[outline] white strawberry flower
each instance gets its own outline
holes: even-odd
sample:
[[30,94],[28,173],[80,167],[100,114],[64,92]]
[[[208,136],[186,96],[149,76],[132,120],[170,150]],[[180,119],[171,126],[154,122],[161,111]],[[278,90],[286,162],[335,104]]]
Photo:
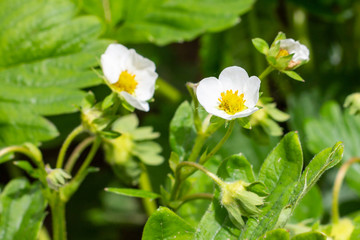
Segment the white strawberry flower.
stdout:
[[294,54],[290,62],[288,67],[289,69],[299,65],[308,61],[309,61],[309,54],[310,54],[309,50],[305,45],[301,44],[300,43],[300,42],[290,38],[291,39],[287,39],[279,40],[280,44],[280,50],[278,56],[286,56],[292,54]]
[[155,84],[158,75],[155,71],[155,64],[150,60],[141,56],[133,49],[128,49],[124,46],[120,44],[110,44],[101,58],[101,64],[103,72],[104,73],[107,85],[115,92],[116,92],[126,100],[130,105],[139,110],[145,111],[149,111],[149,106],[148,101],[154,96]]
[[255,76],[249,77],[247,73],[242,67],[233,66],[224,69],[220,74],[218,79],[214,77],[205,78],[199,82],[196,92],[197,97],[199,102],[205,109],[209,113],[227,120],[238,118],[246,117],[260,109],[256,105],[259,99],[260,79]]

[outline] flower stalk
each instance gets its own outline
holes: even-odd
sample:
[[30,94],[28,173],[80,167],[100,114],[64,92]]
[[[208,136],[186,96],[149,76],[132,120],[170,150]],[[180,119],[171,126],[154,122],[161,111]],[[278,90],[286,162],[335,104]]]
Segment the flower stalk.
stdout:
[[80,126],[76,127],[67,137],[64,142],[61,148],[57,159],[56,168],[62,168],[63,163],[65,158],[66,152],[71,143],[75,138],[77,136],[83,131],[83,128],[81,124]]
[[339,212],[339,195],[343,181],[347,171],[351,165],[356,163],[360,163],[360,158],[354,157],[342,165],[337,174],[334,185],[333,189],[332,200],[332,209],[331,213],[332,215],[331,219],[333,224],[338,224],[339,222],[340,217]]
[[[142,165],[142,174],[140,175],[139,184],[140,189],[145,190],[151,192],[153,191],[152,188],[148,172],[145,165],[143,163]],[[144,208],[146,213],[149,217],[156,211],[157,207],[156,203],[154,199],[144,198],[142,200]]]

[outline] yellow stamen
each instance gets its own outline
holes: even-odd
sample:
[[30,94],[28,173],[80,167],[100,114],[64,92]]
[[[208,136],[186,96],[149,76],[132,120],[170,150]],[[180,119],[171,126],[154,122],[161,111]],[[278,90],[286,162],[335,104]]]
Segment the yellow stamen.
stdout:
[[117,82],[110,85],[118,92],[125,91],[130,94],[133,94],[135,90],[138,83],[135,79],[135,74],[131,74],[126,70],[121,73]]
[[288,56],[289,54],[289,53],[286,49],[282,49],[282,47],[276,57],[276,58],[285,57],[283,56]]
[[236,90],[233,94],[233,90],[226,90],[226,92],[222,92],[221,94],[221,98],[217,99],[221,102],[220,103],[218,107],[219,109],[225,111],[228,115],[233,115],[246,109],[248,108],[243,104],[247,101],[242,98],[244,98],[244,94],[242,94],[238,95],[238,90]]

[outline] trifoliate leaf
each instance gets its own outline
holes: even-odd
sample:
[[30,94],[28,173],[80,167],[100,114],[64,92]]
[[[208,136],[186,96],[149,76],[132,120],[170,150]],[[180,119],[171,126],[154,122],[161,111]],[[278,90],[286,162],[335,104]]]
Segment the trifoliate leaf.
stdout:
[[78,89],[99,85],[101,81],[91,69],[98,65],[98,57],[104,50],[110,41],[96,40],[102,32],[101,22],[95,16],[76,16],[78,9],[70,0],[55,0],[49,1],[27,0],[2,0],[0,4],[0,57],[0,127],[0,146],[21,144],[26,141],[36,143],[54,138],[59,134],[54,125],[41,116],[46,116],[74,112],[78,110],[75,106],[79,104],[86,94]]

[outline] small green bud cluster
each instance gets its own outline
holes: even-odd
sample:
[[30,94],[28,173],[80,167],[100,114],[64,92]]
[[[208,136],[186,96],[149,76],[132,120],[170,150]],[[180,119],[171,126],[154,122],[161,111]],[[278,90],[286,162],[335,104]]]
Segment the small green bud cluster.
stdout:
[[47,175],[46,179],[50,188],[57,191],[60,187],[63,187],[66,183],[67,181],[71,179],[71,175],[69,174],[64,170],[60,168],[51,169],[49,165],[48,164],[45,168],[47,173]]
[[240,180],[241,181],[231,182],[232,183],[225,182],[221,187],[221,203],[227,210],[229,214],[231,220],[234,225],[239,228],[243,227],[245,223],[242,217],[257,217],[262,211],[257,207],[264,204],[264,200],[267,193],[264,191],[265,187],[261,182],[248,183]]

